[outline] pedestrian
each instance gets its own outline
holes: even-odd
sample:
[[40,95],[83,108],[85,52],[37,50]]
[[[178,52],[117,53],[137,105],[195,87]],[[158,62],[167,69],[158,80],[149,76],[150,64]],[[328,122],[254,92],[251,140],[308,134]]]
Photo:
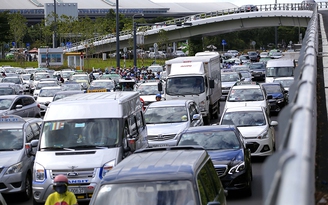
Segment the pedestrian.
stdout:
[[76,197],[74,193],[70,191],[68,191],[68,178],[64,175],[57,175],[54,180],[53,189],[55,192],[49,195],[45,203],[45,205],[58,205],[56,204],[65,205],[78,205],[78,203]]

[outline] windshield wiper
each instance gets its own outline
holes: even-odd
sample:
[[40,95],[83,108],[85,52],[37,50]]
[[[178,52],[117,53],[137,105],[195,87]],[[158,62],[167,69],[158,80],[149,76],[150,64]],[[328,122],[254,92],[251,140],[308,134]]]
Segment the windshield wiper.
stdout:
[[105,149],[109,147],[116,147],[114,146],[103,146],[89,145],[78,145],[80,146],[76,146],[68,147],[72,149],[81,148],[88,148],[92,149],[96,148],[97,149]]
[[43,147],[40,149],[45,150],[61,150],[74,151],[74,149],[67,148],[63,147],[59,147],[58,145],[58,147],[54,146],[55,147]]

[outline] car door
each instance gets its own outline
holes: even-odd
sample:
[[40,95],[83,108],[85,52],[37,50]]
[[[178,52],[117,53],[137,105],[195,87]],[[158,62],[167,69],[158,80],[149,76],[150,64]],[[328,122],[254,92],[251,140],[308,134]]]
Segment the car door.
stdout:
[[271,121],[271,119],[269,115],[269,113],[268,115],[265,111],[264,113],[267,120],[268,132],[268,134],[269,138],[273,140],[274,143],[275,141],[275,131],[274,126],[272,126],[270,125]]
[[22,105],[23,107],[23,102],[22,97],[18,97],[16,98],[15,98],[12,104],[8,113],[9,114],[17,115],[22,117],[26,117],[26,114],[22,106],[22,108],[17,108],[18,105]]

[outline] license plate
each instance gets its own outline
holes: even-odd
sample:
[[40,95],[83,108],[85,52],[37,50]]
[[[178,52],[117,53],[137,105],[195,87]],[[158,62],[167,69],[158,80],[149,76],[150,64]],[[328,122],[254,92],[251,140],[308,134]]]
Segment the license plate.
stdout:
[[70,191],[74,193],[75,194],[84,194],[85,192],[84,188],[68,188],[69,190]]
[[157,145],[152,145],[152,147],[166,147],[170,145],[167,144],[155,144]]
[[99,89],[95,90],[87,90],[88,93],[99,92],[107,92],[107,89]]

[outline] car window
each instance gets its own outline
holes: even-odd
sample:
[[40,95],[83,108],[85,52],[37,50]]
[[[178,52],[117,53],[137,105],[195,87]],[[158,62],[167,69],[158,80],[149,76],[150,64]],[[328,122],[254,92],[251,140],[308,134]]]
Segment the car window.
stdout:
[[14,105],[12,108],[13,108],[14,110],[17,105],[22,105],[23,106],[24,105],[23,100],[23,98],[19,98],[15,100]]
[[31,127],[33,132],[33,139],[39,139],[40,131],[40,125],[39,127],[38,123],[31,123]]
[[261,111],[238,111],[234,112],[227,112],[223,115],[221,123],[223,125],[229,125],[233,124],[240,127],[255,126],[261,126],[266,125],[266,121],[265,114]]
[[[216,189],[213,184],[212,180],[213,180],[209,172],[208,174],[207,167],[205,166],[203,166],[201,170],[199,172],[197,176],[197,182],[199,187],[201,199],[201,203],[202,205],[206,205],[209,202],[215,201],[215,200],[217,196]],[[214,167],[213,163],[212,166]],[[217,174],[214,175],[217,176]]]
[[30,126],[29,124],[26,128],[25,132],[26,134],[26,142],[30,142],[34,137],[34,135],[31,127]]
[[171,123],[184,122],[188,121],[188,114],[186,108],[182,106],[173,106],[171,107],[148,107],[148,108],[145,113],[145,118],[146,124],[165,123]]
[[263,101],[264,99],[263,93],[261,89],[260,88],[257,88],[253,89],[233,89],[231,90],[227,100],[229,102],[235,102],[252,101]]
[[24,104],[24,106],[33,104],[35,101],[33,98],[29,97],[25,97],[23,98]]

